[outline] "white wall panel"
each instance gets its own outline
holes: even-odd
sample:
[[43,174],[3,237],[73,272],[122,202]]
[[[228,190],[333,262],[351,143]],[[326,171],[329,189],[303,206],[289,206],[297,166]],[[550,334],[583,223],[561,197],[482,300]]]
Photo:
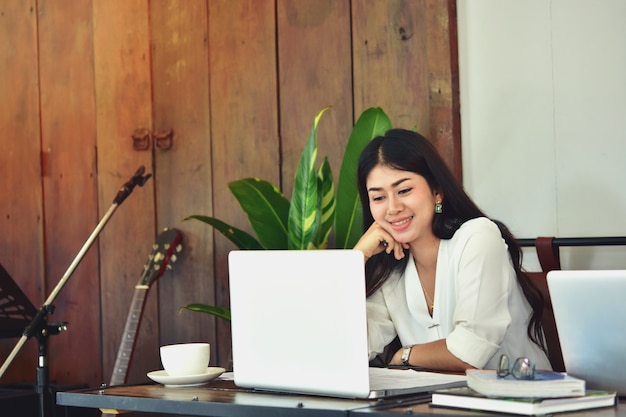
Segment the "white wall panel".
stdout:
[[[626,125],[626,29],[626,0],[457,0],[458,16],[464,182],[468,191],[490,216],[504,221],[519,238],[532,238],[540,235],[565,237],[626,236]],[[564,268],[626,268],[626,247],[600,248],[562,248],[562,259]],[[536,269],[535,254],[527,251],[527,269]]]

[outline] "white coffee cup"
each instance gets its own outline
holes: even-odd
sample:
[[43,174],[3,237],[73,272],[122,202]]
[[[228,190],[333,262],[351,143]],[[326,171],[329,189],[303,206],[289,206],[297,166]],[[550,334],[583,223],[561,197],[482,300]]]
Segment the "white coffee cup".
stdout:
[[161,346],[160,351],[161,362],[165,371],[170,376],[180,376],[199,375],[207,372],[210,356],[210,344],[206,343],[183,343]]

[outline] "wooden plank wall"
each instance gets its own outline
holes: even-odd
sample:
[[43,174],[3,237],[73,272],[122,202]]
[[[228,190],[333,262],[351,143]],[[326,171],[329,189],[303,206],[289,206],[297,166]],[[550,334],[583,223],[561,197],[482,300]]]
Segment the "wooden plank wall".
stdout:
[[[189,341],[207,341],[213,344],[212,365],[229,365],[230,339],[228,323],[202,314],[178,311],[180,306],[195,302],[228,306],[227,255],[234,245],[199,222],[182,220],[192,214],[212,215],[240,228],[250,230],[245,216],[228,190],[227,182],[253,175],[278,184],[289,198],[296,166],[316,113],[325,106],[333,107],[323,115],[318,136],[319,158],[328,156],[336,177],[354,119],[367,107],[382,106],[397,127],[416,128],[431,137],[460,178],[455,1],[443,0],[75,0],[69,8],[64,0],[0,1],[0,84],[1,170],[0,262],[39,308],[98,223],[110,209],[117,191],[142,164],[154,176],[120,205],[59,296],[51,320],[69,322],[69,331],[51,337],[49,354],[51,381],[63,384],[83,383],[94,386],[109,380],[134,289],[155,238],[164,227],[177,227],[184,235],[184,252],[172,270],[162,277],[149,290],[128,382],[146,381],[145,372],[159,368],[158,345]],[[30,340],[0,382],[35,381],[36,340]],[[153,136],[147,149],[135,150],[131,136],[139,128],[157,135],[170,128],[173,132],[173,147],[156,146]],[[0,359],[4,360],[17,340],[0,339]]]
[[[42,3],[38,9],[40,114],[42,165],[42,182],[44,217],[44,254],[45,258],[46,296],[52,291],[76,255],[78,245],[67,245],[62,242],[83,242],[96,224],[98,216],[96,150],[94,126],[96,116],[94,98],[91,7],[89,3],[79,1],[69,15],[63,7],[52,3]],[[59,336],[51,336],[49,340],[50,356],[60,354],[70,359],[76,346],[87,352],[98,351],[101,345],[100,328],[93,323],[99,323],[100,311],[89,306],[99,306],[98,265],[98,248],[88,252],[54,303],[58,310],[49,317],[53,321],[69,321],[69,331]],[[100,377],[100,370],[90,365],[89,358],[84,355],[76,355],[72,361],[75,367],[56,368],[55,379],[93,380]],[[81,318],[72,320],[67,317]]]
[[[152,129],[152,84],[148,0],[106,2],[93,0],[93,52],[96,108],[97,112],[95,135],[97,148],[99,217],[102,218],[111,207],[118,190],[141,165],[156,176],[153,164],[152,148],[145,150],[134,150],[131,136],[136,129]],[[116,211],[99,238],[100,264],[100,322],[102,337],[101,382],[109,382],[135,286],[138,282],[142,268],[157,233],[154,190],[155,182],[154,177],[142,188],[137,187]],[[146,367],[155,368],[159,363],[157,346],[159,342],[156,289],[152,288],[148,294],[133,363],[139,365],[130,367],[129,381],[145,379]],[[57,1],[58,7],[67,8]]]
[[188,2],[169,1],[164,8],[162,2],[151,2],[150,12],[151,18],[153,77],[154,127],[157,133],[171,128],[174,132],[174,146],[169,150],[155,149],[157,220],[160,227],[173,226],[181,230],[185,238],[183,256],[175,267],[175,274],[163,277],[159,283],[159,320],[163,324],[161,334],[162,344],[192,341],[210,341],[213,345],[213,358],[219,357],[215,342],[215,320],[209,316],[187,312],[177,314],[178,308],[191,302],[213,303],[215,296],[212,234],[195,224],[181,221],[185,216],[195,213],[212,214],[212,154],[209,79],[208,4],[202,1]]
[[[3,1],[0,11],[0,61],[1,65],[0,92],[4,98],[0,100],[0,123],[2,134],[0,153],[0,208],[0,230],[2,234],[0,241],[0,262],[19,284],[22,290],[35,306],[42,302],[45,288],[44,275],[44,230],[41,155],[38,66],[32,64],[37,62],[37,13],[29,2]],[[37,363],[37,345],[30,342],[22,351],[22,355],[14,362],[6,375],[0,382],[24,376],[32,376]],[[3,362],[18,340],[0,339],[0,358]]]

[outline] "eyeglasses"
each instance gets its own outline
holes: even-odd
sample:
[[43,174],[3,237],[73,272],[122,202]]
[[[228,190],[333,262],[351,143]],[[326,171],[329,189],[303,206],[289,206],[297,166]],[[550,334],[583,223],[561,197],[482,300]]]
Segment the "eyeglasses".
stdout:
[[526,357],[520,357],[515,360],[512,367],[509,367],[509,359],[507,355],[503,354],[500,358],[498,368],[496,372],[499,377],[503,378],[510,375],[519,380],[531,380],[535,378],[535,365]]

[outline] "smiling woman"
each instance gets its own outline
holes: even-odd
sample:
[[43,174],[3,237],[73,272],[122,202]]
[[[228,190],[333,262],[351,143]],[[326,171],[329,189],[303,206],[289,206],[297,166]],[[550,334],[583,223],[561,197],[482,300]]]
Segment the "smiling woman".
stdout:
[[467,195],[430,142],[415,132],[393,128],[383,136],[374,138],[365,148],[359,160],[358,173],[358,186],[363,209],[364,233],[355,247],[364,253],[368,291],[368,323],[371,360],[381,353],[394,339],[399,338],[403,347],[394,351],[388,365],[413,365],[434,369],[460,371],[470,368],[495,368],[501,355],[530,357],[539,369],[551,369],[545,352],[543,332],[541,324],[542,296],[520,267],[520,247],[504,225],[488,218]]

